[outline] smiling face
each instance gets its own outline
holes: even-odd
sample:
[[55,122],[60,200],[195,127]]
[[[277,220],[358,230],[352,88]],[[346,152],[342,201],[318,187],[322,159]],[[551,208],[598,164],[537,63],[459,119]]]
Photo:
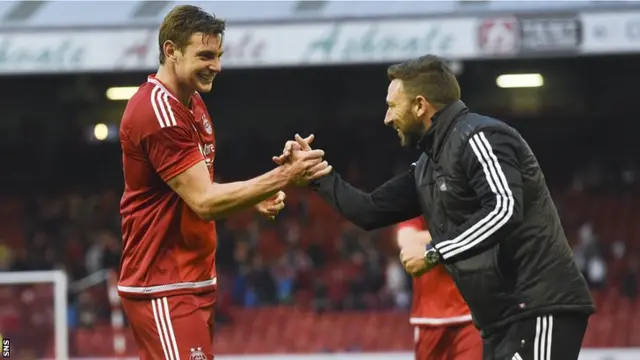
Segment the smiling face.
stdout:
[[438,111],[455,102],[460,100],[460,88],[455,75],[444,60],[431,54],[411,59],[401,63],[391,65],[387,70],[387,74],[391,82],[388,89],[387,99],[388,109],[384,120],[385,124],[396,129],[404,147],[415,148],[432,124],[432,118]]
[[422,96],[414,97],[410,96],[405,90],[402,80],[398,79],[393,79],[389,85],[386,100],[388,107],[384,121],[385,125],[393,127],[397,132],[401,142],[401,146],[411,149],[415,148],[428,129],[429,120],[424,122],[425,109],[424,104],[425,100]]
[[223,52],[222,46],[226,24],[224,20],[218,19],[213,15],[200,8],[189,5],[179,5],[170,11],[165,18],[160,28],[158,40],[160,49],[159,63],[169,69],[175,77],[172,81],[177,82],[178,91],[191,95],[192,91],[205,92],[210,92],[215,75],[221,71],[221,64],[220,59]]
[[173,55],[175,58],[175,72],[179,82],[182,86],[191,88],[195,91],[202,92],[207,92],[211,91],[214,78],[221,70],[221,57],[223,53],[222,44],[222,36],[218,34],[207,35],[200,33],[195,33],[191,37],[188,45],[182,50],[176,49]]

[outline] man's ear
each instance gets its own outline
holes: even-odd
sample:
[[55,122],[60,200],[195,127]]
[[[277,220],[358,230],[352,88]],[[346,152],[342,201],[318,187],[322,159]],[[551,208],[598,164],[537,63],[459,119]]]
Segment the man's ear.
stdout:
[[168,40],[163,43],[163,50],[165,57],[166,61],[173,61],[175,62],[177,54],[179,51],[177,47],[173,41],[169,40]]
[[425,97],[421,95],[417,95],[414,100],[413,109],[412,109],[415,117],[417,118],[421,118],[426,114],[429,112],[429,107],[430,109],[431,105]]

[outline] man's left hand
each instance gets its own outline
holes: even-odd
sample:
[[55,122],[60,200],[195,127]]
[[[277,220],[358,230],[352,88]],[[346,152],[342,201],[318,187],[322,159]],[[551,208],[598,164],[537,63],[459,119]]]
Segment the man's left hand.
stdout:
[[414,241],[402,247],[400,254],[400,258],[403,266],[407,272],[414,277],[418,277],[431,270],[433,266],[429,266],[425,261],[425,255],[427,242],[422,241]]
[[[314,139],[314,135],[312,134],[306,138],[302,138],[299,134],[295,134],[295,140],[287,141],[281,155],[272,157],[272,159],[277,165],[281,166],[287,162],[291,161],[296,154],[297,153],[310,151],[312,150],[310,145]],[[293,183],[298,186],[306,186],[312,181],[322,177],[328,174],[332,171],[332,166],[327,163],[327,161],[323,161],[315,166]]]
[[294,139],[296,140],[291,140],[287,141],[284,147],[281,155],[272,157],[272,159],[277,165],[281,165],[290,160],[293,151],[297,150],[306,151],[310,151],[311,149],[310,145],[313,141],[315,137],[313,134],[310,135],[306,138],[302,138],[299,134],[295,134]]
[[269,219],[274,220],[278,214],[285,206],[284,202],[286,195],[283,191],[279,191],[278,193],[256,205],[255,207],[257,211]]

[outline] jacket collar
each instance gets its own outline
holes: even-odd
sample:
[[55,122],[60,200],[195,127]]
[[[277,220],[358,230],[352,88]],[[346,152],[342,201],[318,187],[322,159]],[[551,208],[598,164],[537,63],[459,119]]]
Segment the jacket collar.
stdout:
[[468,111],[468,109],[462,101],[458,100],[439,111],[432,117],[432,125],[418,144],[418,148],[423,151],[432,158],[437,158],[451,128],[459,114]]

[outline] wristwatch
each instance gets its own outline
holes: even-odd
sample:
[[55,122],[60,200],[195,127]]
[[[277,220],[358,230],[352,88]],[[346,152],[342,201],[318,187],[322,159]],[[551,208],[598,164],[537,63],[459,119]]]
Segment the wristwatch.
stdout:
[[427,244],[424,259],[425,262],[428,266],[430,268],[436,265],[440,262],[441,258],[441,256],[437,249],[430,244]]

